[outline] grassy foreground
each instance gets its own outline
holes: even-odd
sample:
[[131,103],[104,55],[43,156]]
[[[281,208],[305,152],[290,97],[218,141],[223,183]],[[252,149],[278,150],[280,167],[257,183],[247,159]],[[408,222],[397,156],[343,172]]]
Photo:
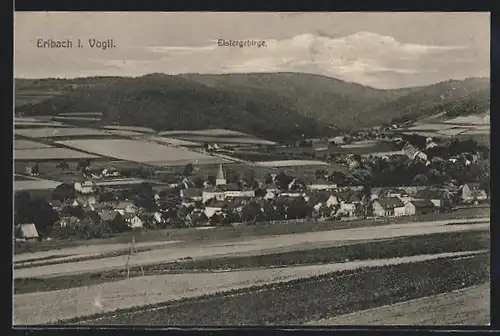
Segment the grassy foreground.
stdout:
[[[342,246],[260,255],[213,258],[144,266],[145,274],[149,276],[171,273],[196,272],[207,272],[232,269],[247,269],[263,267],[272,267],[328,263],[332,263],[357,260],[379,259],[429,254],[490,249],[490,235],[487,230],[477,231],[433,234]],[[125,270],[110,271],[48,278],[49,279],[36,278],[14,279],[14,294],[57,290],[109,282],[123,280],[126,275]],[[130,276],[138,276],[143,275],[139,266],[130,269]]]
[[394,303],[456,290],[489,281],[489,255],[485,253],[477,256],[445,259],[350,271],[332,273],[325,275],[282,283],[260,286],[224,293],[131,309],[83,318],[74,319],[62,322],[101,325],[206,325],[294,325]]

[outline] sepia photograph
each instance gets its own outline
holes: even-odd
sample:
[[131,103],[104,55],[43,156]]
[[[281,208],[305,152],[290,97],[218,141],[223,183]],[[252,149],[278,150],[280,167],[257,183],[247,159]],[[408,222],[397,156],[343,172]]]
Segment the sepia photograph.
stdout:
[[14,16],[13,207],[13,327],[48,326],[141,326],[154,327],[277,326],[490,326],[490,14],[486,12],[60,12],[14,12]]

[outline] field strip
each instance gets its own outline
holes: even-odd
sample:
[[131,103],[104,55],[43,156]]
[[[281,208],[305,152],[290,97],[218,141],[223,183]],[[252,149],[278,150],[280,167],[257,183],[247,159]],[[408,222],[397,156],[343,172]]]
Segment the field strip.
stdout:
[[[126,244],[124,243],[119,243],[115,244],[106,244],[86,245],[70,247],[54,250],[22,253],[13,255],[13,262],[20,262],[32,259],[37,259],[58,256],[62,256],[72,255],[73,258],[77,258],[84,256],[114,252],[131,247],[131,243]],[[151,247],[174,244],[182,241],[167,241],[145,242],[136,243],[136,248]]]
[[14,324],[35,324],[55,322],[59,320],[141,306],[226,291],[277,282],[286,282],[294,279],[305,278],[345,270],[353,270],[370,267],[376,267],[455,257],[465,257],[487,252],[483,251],[458,252],[385,259],[329,264],[242,271],[195,274],[180,274],[138,277],[111,283],[55,291],[14,295]]
[[[249,240],[245,240],[245,245],[223,246],[175,247],[160,248],[135,254],[129,263],[130,266],[149,265],[176,261],[183,258],[218,257],[228,256],[237,253],[246,253],[254,251],[260,251],[271,250],[309,243],[315,246],[322,243],[329,242],[336,244],[341,241],[346,242],[364,240],[369,240],[415,236],[436,233],[457,232],[489,229],[489,223],[445,225],[455,221],[441,221],[441,226],[434,222],[425,222],[410,224],[397,224],[378,227],[370,227],[350,229],[282,235]],[[95,260],[91,260],[14,270],[14,278],[46,277],[93,272],[123,268],[128,256],[119,256]],[[76,253],[69,249],[65,254]]]
[[441,324],[452,325],[489,325],[490,315],[490,283],[481,285],[470,287],[446,293],[407,301],[375,308],[360,311],[327,319],[307,323],[307,325],[375,325],[437,325]]

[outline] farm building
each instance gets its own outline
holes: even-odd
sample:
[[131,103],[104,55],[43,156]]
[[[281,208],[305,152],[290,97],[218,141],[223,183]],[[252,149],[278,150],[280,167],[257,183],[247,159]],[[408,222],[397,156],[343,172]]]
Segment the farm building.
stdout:
[[18,224],[16,227],[16,236],[23,241],[29,242],[38,240],[39,236],[38,232],[34,223],[26,223],[24,224]]
[[336,188],[337,188],[337,184],[335,184],[325,179],[317,179],[313,181],[308,185],[307,184],[307,189],[312,190],[332,190]]
[[204,213],[207,218],[210,218],[218,212],[223,211],[221,210],[229,205],[225,202],[221,201],[213,201],[215,202],[210,202],[209,204],[205,206]]
[[126,223],[127,223],[129,227],[134,229],[138,228],[142,228],[144,225],[143,221],[141,218],[134,214],[130,213],[126,213],[124,216],[124,219]]
[[137,213],[138,209],[133,202],[129,201],[121,201],[115,206],[115,210],[119,212],[120,214],[124,215],[125,213],[129,213],[133,214]]
[[95,192],[96,186],[95,182],[91,181],[85,181],[81,182],[75,182],[74,184],[74,190],[82,194],[89,194]]
[[404,207],[404,203],[400,199],[396,197],[390,197],[386,198],[378,198],[373,201],[373,215],[379,217],[384,217],[395,216],[396,214],[400,216],[405,213]]
[[431,201],[427,200],[412,200],[405,204],[406,215],[419,215],[431,213],[435,212],[436,209],[434,205]]
[[451,196],[448,190],[444,189],[422,189],[424,190],[419,190],[416,194],[414,198],[421,200],[427,200],[431,201],[438,210],[442,211],[452,207],[452,201]]

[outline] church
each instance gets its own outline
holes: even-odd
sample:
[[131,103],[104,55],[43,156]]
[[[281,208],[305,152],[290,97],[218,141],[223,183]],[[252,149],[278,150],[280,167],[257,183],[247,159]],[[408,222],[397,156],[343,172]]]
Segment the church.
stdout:
[[223,201],[230,197],[255,197],[255,191],[250,189],[246,190],[240,190],[239,186],[235,184],[228,184],[224,173],[224,169],[221,163],[216,178],[216,185],[209,188],[203,190],[202,197],[203,204],[209,200],[214,199],[219,201]]

